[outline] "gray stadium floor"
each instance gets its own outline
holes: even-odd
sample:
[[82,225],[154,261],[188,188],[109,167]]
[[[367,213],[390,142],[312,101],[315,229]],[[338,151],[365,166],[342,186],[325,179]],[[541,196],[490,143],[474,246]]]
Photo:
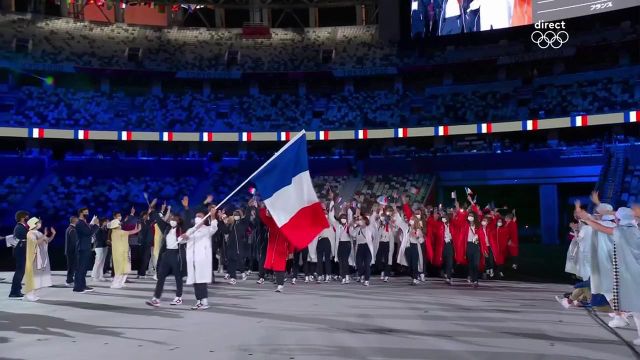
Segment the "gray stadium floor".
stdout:
[[[283,294],[273,293],[274,284],[256,285],[254,279],[241,282],[235,287],[222,283],[209,286],[211,308],[205,311],[193,312],[186,306],[170,308],[167,301],[157,310],[143,304],[151,295],[155,282],[151,280],[140,280],[121,290],[109,289],[107,283],[98,284],[93,294],[75,294],[68,288],[56,287],[43,290],[37,303],[8,300],[9,285],[6,279],[0,286],[0,359],[159,359],[319,359],[631,359],[635,356],[623,342],[600,325],[583,310],[564,310],[552,297],[569,289],[565,285],[500,281],[481,283],[480,289],[473,289],[461,281],[454,287],[445,286],[439,279],[411,288],[405,278],[394,278],[386,285],[374,278],[371,286],[329,284],[287,285]],[[635,328],[619,329],[623,338],[630,342],[635,338]],[[185,286],[185,298],[189,306],[193,304],[193,289]],[[166,301],[172,298],[173,282],[167,281]],[[54,283],[60,284],[65,281],[61,273],[55,273]],[[11,274],[4,273],[0,276],[9,279]]]

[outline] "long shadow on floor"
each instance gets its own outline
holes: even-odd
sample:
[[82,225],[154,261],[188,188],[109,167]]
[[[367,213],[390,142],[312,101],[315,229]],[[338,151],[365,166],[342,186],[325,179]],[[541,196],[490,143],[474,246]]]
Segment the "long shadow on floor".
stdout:
[[40,300],[38,303],[49,305],[67,307],[77,309],[92,311],[102,311],[117,314],[148,316],[153,316],[165,318],[176,319],[182,318],[181,316],[175,313],[160,310],[151,312],[144,308],[137,308],[120,306],[107,304],[87,302],[81,302],[61,300]]

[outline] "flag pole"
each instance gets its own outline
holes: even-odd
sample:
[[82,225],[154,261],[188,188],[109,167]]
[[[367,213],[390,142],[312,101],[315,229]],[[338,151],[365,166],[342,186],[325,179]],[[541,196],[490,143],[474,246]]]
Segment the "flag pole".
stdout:
[[[302,130],[278,151],[268,160],[260,167],[255,171],[242,183],[225,198],[217,205],[216,205],[215,209],[219,208],[244,186],[259,172],[263,169],[285,150],[295,141],[302,136],[306,134],[306,130]],[[207,214],[205,218],[205,219],[211,215]]]

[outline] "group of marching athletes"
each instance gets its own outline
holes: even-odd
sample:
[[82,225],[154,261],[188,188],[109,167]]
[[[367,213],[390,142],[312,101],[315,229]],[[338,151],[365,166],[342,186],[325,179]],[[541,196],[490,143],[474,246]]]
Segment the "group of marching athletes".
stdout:
[[600,202],[597,191],[591,194],[593,204],[593,213],[589,214],[577,200],[574,215],[575,221],[570,224],[571,230],[569,235],[570,245],[568,250],[565,271],[574,275],[579,280],[570,292],[555,298],[565,309],[578,308],[590,308],[600,312],[608,313],[612,318],[607,325],[613,328],[627,327],[630,323],[629,318],[633,316],[638,332],[638,338],[634,340],[634,345],[640,345],[640,272],[640,230],[638,226],[640,219],[640,204],[633,204],[629,207],[622,206],[615,210],[612,205]]
[[[344,201],[328,188],[323,203],[329,226],[322,230],[305,249],[295,249],[274,221],[264,204],[252,198],[244,209],[217,209],[210,196],[194,209],[190,208],[188,197],[182,199],[183,210],[175,214],[166,203],[159,206],[156,198],[149,204],[149,208],[137,217],[133,208],[124,220],[119,212],[114,213],[112,219],[94,217],[89,221],[89,209],[83,208],[72,218],[65,234],[65,251],[68,263],[67,285],[79,293],[93,292],[84,279],[94,256],[92,276],[95,282],[105,281],[103,268],[112,268],[111,288],[125,288],[131,267],[130,237],[136,234],[145,255],[138,265],[138,276],[146,276],[148,268],[157,281],[153,297],[145,303],[154,307],[160,306],[166,278],[172,274],[176,282],[175,298],[170,305],[182,305],[183,277],[188,285],[193,285],[196,299],[195,311],[209,308],[207,284],[214,282],[214,270],[226,263],[226,280],[232,285],[237,284],[238,275],[247,280],[247,259],[256,257],[259,270],[257,284],[264,284],[271,274],[274,278],[277,292],[283,292],[286,277],[295,285],[302,267],[305,283],[338,281],[347,285],[353,280],[369,287],[373,265],[379,271],[381,282],[388,282],[393,269],[408,269],[413,286],[425,281],[428,268],[439,272],[448,284],[453,284],[454,263],[468,268],[467,281],[476,288],[481,273],[490,278],[503,276],[503,267],[508,257],[517,268],[518,236],[515,211],[502,216],[497,209],[485,208],[481,210],[469,195],[469,203],[462,206],[456,201],[453,208],[425,206],[416,202],[410,205],[410,196],[394,197],[393,201],[356,194],[351,201]],[[17,267],[9,297],[37,301],[36,290],[52,285],[46,245],[55,237],[55,230],[51,229],[41,232],[41,221],[24,211],[18,211],[13,239]],[[22,294],[21,285],[23,278],[27,289],[26,296]],[[353,267],[357,275],[352,279]]]

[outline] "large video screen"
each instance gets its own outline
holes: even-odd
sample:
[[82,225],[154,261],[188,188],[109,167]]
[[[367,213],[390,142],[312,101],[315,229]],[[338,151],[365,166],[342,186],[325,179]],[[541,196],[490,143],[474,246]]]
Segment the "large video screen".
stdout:
[[412,36],[434,36],[491,30],[531,24],[540,21],[553,21],[620,9],[639,5],[639,0],[411,0],[411,20]]

